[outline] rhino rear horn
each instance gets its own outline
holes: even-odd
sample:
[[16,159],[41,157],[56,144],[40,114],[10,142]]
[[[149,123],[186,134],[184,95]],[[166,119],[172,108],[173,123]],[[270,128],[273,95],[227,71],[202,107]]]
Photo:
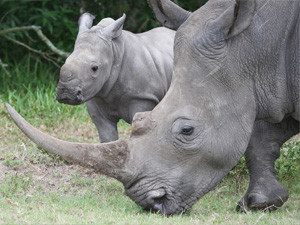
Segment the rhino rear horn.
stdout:
[[114,142],[99,144],[75,143],[59,140],[38,130],[31,125],[23,118],[8,104],[5,105],[11,117],[18,127],[34,142],[48,152],[59,156],[67,160],[80,165],[91,168],[108,176],[115,178],[123,183],[129,179],[130,179],[131,173],[126,170],[126,164],[128,160],[129,151],[128,148],[128,140],[119,140]]
[[93,23],[93,21],[95,18],[96,17],[89,13],[85,13],[81,15],[78,21],[79,27],[79,34],[91,28]]
[[182,23],[184,23],[191,14],[191,12],[185,10],[169,0],[147,0],[149,5],[150,5],[154,12],[157,19],[162,25],[171,29],[176,30],[180,27]]

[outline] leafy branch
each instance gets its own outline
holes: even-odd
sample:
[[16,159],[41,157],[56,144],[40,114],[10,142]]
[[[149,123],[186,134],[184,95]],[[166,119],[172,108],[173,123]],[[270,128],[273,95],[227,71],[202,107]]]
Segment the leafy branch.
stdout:
[[44,35],[41,29],[41,27],[32,25],[30,26],[26,26],[10,28],[2,30],[0,30],[0,36],[2,36],[8,40],[14,42],[14,43],[23,47],[35,53],[39,54],[44,58],[49,61],[53,63],[55,66],[60,67],[55,61],[55,58],[50,55],[50,54],[37,49],[35,49],[26,44],[8,36],[7,34],[22,31],[20,32],[25,32],[31,30],[35,31],[37,35],[48,47],[52,52],[64,58],[66,58],[71,54],[67,52],[65,52],[55,47],[51,41]]
[[1,59],[0,60],[0,67],[2,67],[2,68],[6,74],[6,75],[10,77],[11,76],[9,72],[8,72],[6,68],[8,65],[3,63]]

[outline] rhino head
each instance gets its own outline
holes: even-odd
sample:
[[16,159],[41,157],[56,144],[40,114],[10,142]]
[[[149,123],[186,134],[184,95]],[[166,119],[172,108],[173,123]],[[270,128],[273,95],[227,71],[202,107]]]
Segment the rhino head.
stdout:
[[[167,215],[177,214],[190,208],[203,195],[214,188],[238,161],[245,151],[250,137],[255,118],[255,103],[252,90],[252,83],[245,77],[237,73],[241,72],[233,68],[228,47],[235,41],[234,37],[247,28],[249,24],[248,15],[240,18],[237,10],[243,10],[243,5],[237,7],[235,1],[212,0],[191,15],[169,1],[161,1],[165,3],[157,7],[155,13],[162,13],[161,18],[170,18],[168,24],[172,24],[178,29],[175,40],[175,53],[174,76],[171,86],[163,100],[150,112],[137,113],[133,119],[131,139],[127,140],[120,140],[104,144],[91,144],[71,143],[59,140],[42,133],[31,126],[8,105],[8,110],[14,120],[27,136],[46,150],[81,165],[94,168],[95,170],[117,179],[123,183],[127,195],[143,208],[160,212]],[[62,70],[63,77],[69,73],[73,82],[77,79],[83,95],[90,96],[92,91],[84,89],[80,76],[94,77],[93,66],[98,66],[99,71],[103,70],[98,61],[94,64],[86,61],[90,56],[93,62],[93,54],[88,54],[95,45],[83,41],[85,36],[90,32],[97,32],[96,28],[88,31],[88,26],[84,26],[87,31],[80,32],[73,55],[68,59]],[[80,47],[89,44],[89,51],[79,51]],[[95,36],[95,42],[102,42],[101,38]],[[163,6],[167,8],[168,15],[164,15]],[[75,57],[76,54],[86,54],[85,57]],[[158,1],[149,1],[156,6]],[[103,49],[106,42],[103,40]]]
[[125,13],[122,17],[115,21],[110,18],[106,18],[100,21],[96,26],[92,27],[94,16],[88,13],[81,14],[79,21],[79,32],[75,44],[74,50],[70,56],[66,60],[60,71],[60,79],[56,90],[57,94],[57,100],[62,103],[74,105],[77,105],[87,101],[98,93],[102,88],[105,92],[105,84],[109,79],[114,66],[118,63],[116,54],[111,43],[112,41],[117,42],[119,37],[122,33],[123,24],[126,18]]

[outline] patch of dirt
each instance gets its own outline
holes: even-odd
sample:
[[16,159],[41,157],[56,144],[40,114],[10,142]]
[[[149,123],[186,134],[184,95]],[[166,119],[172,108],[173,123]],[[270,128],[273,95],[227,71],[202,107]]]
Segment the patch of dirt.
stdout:
[[0,184],[5,182],[5,176],[15,176],[19,177],[26,178],[30,177],[31,190],[27,193],[29,196],[34,194],[37,190],[37,188],[41,191],[46,193],[52,190],[56,192],[64,185],[69,186],[76,186],[76,190],[79,191],[80,189],[80,185],[77,185],[77,179],[84,179],[82,178],[91,179],[96,179],[105,175],[103,175],[96,173],[91,169],[87,169],[77,165],[68,164],[63,162],[57,163],[51,163],[51,165],[43,164],[33,164],[27,161],[21,166],[17,167],[11,167],[3,165],[3,161],[0,161]]
[[[36,145],[32,142],[6,117],[1,117],[0,124],[0,184],[5,182],[5,177],[8,176],[30,177],[30,183],[33,188],[39,187],[46,191],[57,189],[64,184],[68,185],[68,184],[72,185],[76,176],[81,178],[96,179],[104,175],[96,173],[91,169],[84,168],[80,166],[64,162],[57,158],[48,155],[39,150]],[[68,121],[48,127],[43,124],[37,128],[51,135],[60,139],[75,142],[99,143],[98,133],[94,125],[89,121],[78,124],[73,124]],[[130,131],[127,129],[123,129],[119,135],[123,138],[128,138]],[[18,161],[18,165],[7,166],[2,163],[5,161]]]

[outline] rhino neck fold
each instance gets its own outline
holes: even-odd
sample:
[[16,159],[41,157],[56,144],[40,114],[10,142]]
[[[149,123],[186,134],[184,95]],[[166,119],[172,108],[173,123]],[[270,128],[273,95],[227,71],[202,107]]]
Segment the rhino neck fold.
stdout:
[[123,37],[125,32],[123,31],[122,35],[117,38],[114,39],[110,42],[109,43],[111,48],[113,52],[113,61],[109,76],[108,77],[106,81],[104,82],[103,86],[100,91],[95,95],[102,98],[106,98],[108,96],[115,85],[119,77],[122,70],[123,61],[125,49],[124,37]]

